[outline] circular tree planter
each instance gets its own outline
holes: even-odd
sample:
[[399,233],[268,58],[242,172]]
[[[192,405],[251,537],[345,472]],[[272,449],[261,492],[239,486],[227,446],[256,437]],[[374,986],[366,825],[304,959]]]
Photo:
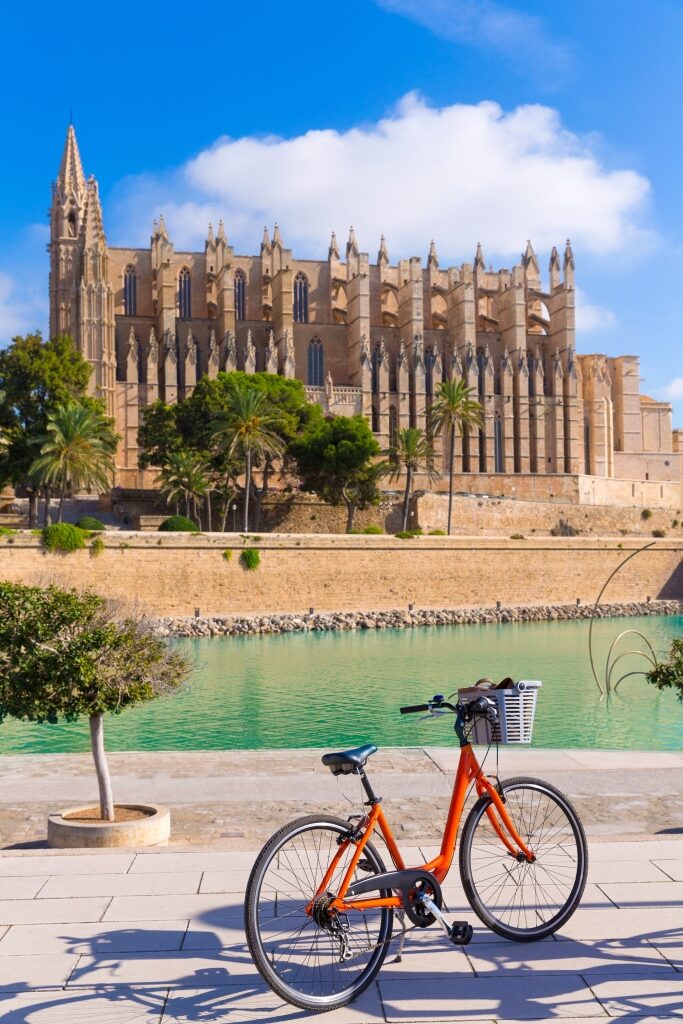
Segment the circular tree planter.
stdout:
[[170,814],[169,809],[160,805],[116,804],[115,811],[123,819],[112,822],[103,822],[99,816],[99,808],[91,806],[68,809],[48,817],[48,846],[55,848],[104,848],[166,845],[170,835]]

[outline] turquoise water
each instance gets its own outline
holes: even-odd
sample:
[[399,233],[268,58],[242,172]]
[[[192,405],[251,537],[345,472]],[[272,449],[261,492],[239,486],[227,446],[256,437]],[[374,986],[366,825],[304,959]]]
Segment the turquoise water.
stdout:
[[[108,750],[172,750],[295,747],[336,747],[369,741],[391,746],[448,745],[454,740],[447,719],[424,722],[397,714],[399,705],[420,702],[437,692],[448,693],[485,675],[497,680],[506,675],[542,680],[533,745],[544,747],[683,749],[683,707],[671,693],[660,693],[640,677],[625,680],[610,701],[601,700],[591,675],[588,654],[588,622],[568,622],[422,628],[416,629],[178,641],[191,655],[195,668],[191,684],[180,694],[108,719],[106,729]],[[56,726],[9,722],[0,725],[1,753],[81,751],[89,749],[87,722]],[[609,646],[624,628],[642,630],[657,650],[664,651],[673,637],[683,635],[683,616],[598,620],[594,627],[596,662],[602,674]],[[618,664],[622,672],[645,664],[629,657]]]

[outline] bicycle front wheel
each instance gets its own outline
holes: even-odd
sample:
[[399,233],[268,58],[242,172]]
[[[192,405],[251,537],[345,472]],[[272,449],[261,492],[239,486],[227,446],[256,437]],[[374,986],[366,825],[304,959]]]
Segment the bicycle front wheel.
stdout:
[[[325,901],[336,895],[356,849],[352,841],[344,848],[327,887],[311,914],[305,910],[315,895],[349,828],[348,822],[333,817],[313,815],[299,819],[285,826],[270,839],[255,862],[246,890],[245,929],[248,945],[256,966],[263,978],[276,993],[295,1006],[313,1012],[330,1010],[350,1003],[371,983],[385,959],[392,933],[393,911],[390,907],[350,912],[345,915],[327,914]],[[385,870],[382,860],[372,844],[367,843],[353,877],[354,881]],[[381,890],[370,895],[391,897],[390,890]]]
[[511,854],[494,829],[489,815],[498,817],[492,801],[486,794],[476,802],[469,814],[463,831],[459,857],[461,878],[465,894],[473,910],[484,924],[499,935],[517,941],[531,941],[544,938],[554,933],[571,917],[579,903],[585,887],[588,863],[587,845],[583,828],[574,808],[561,792],[546,782],[531,778],[514,778],[501,783],[506,808],[521,838],[536,856],[532,864]]

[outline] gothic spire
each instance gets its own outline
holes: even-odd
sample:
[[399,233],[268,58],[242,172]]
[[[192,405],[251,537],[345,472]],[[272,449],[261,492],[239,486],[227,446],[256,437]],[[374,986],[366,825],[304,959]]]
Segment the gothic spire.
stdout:
[[331,235],[330,244],[328,252],[328,259],[333,259],[331,258],[339,259],[339,251],[335,232],[333,231]]
[[384,235],[381,236],[379,251],[378,252],[377,263],[380,265],[388,265],[390,261]]
[[475,269],[485,271],[485,262],[483,254],[482,247],[480,242],[478,241],[475,255],[474,264]]
[[570,239],[567,239],[564,256],[563,267],[565,271],[569,268],[573,271],[575,268],[574,258],[572,249]]
[[207,240],[206,238],[207,244],[213,244],[215,241],[213,227],[212,223],[209,223],[208,227]]
[[264,226],[263,235],[261,245],[261,253],[271,253],[272,248],[269,235],[267,226]]
[[434,240],[432,240],[430,244],[427,266],[430,268],[438,269],[439,263]]
[[559,284],[560,278],[560,263],[558,249],[554,246],[551,253],[549,264],[549,268],[550,284],[551,290]]
[[86,183],[76,136],[73,124],[69,124],[59,172],[58,185],[64,193],[73,192],[79,195],[85,191]]
[[525,268],[529,268],[531,266],[538,274],[540,270],[537,258],[534,250],[531,241],[527,239],[527,243],[525,251],[522,256],[522,263]]
[[218,230],[217,237],[218,241],[227,244],[227,239],[224,228],[223,220],[221,219],[218,224]]
[[164,217],[162,212],[159,218],[158,229],[158,236],[166,241],[169,241]]
[[350,228],[349,236],[346,248],[346,253],[347,259],[350,254],[358,256],[359,252],[355,232],[352,225]]
[[91,248],[102,242],[106,242],[103,223],[102,209],[100,204],[97,181],[92,176],[88,181],[86,187],[86,200],[82,224],[83,237],[86,248]]
[[274,231],[272,241],[273,247],[283,247],[283,242],[280,231],[277,221],[274,226]]

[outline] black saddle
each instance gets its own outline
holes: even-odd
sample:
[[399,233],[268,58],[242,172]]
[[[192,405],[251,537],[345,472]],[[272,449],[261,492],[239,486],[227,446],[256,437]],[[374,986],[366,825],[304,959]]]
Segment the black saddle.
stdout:
[[323,755],[322,760],[323,765],[329,767],[333,775],[348,774],[355,772],[364,766],[368,758],[379,749],[373,744],[367,744],[360,747],[340,752],[334,752]]

